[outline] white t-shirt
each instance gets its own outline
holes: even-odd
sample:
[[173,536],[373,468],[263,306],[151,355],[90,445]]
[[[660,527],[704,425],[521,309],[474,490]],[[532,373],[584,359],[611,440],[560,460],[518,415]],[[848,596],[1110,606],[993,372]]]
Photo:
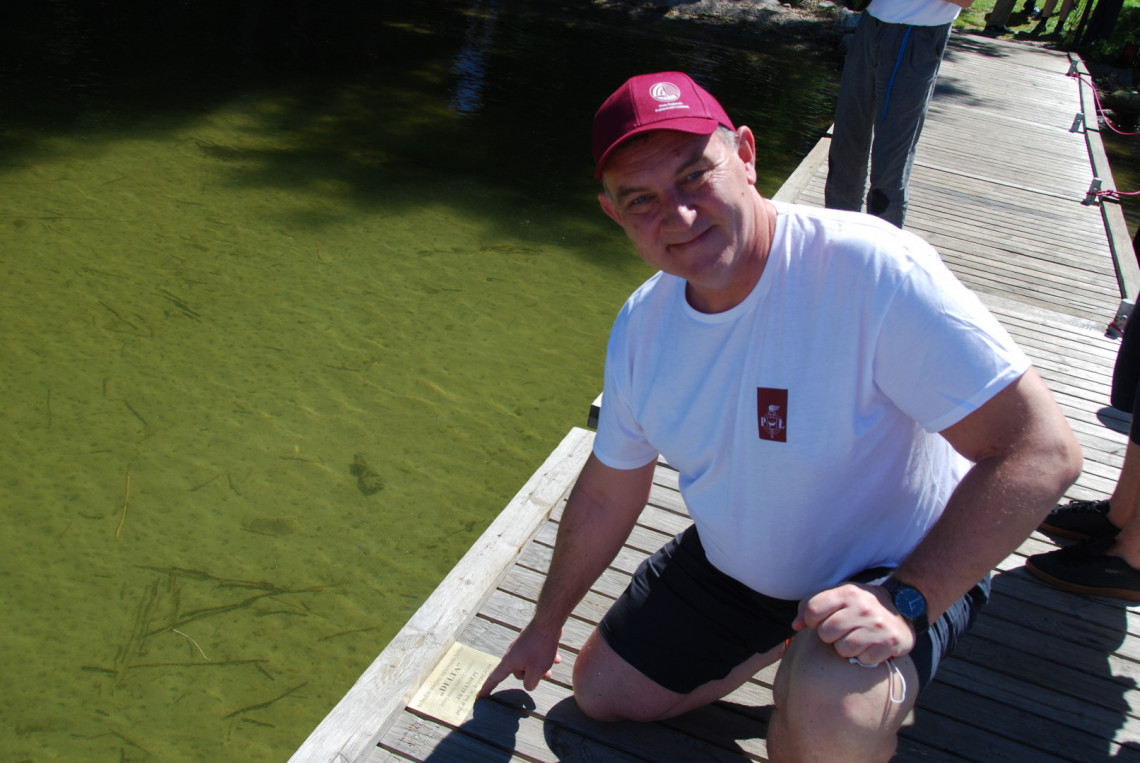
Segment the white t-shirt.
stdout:
[[883,22],[923,26],[937,26],[954,21],[960,13],[961,7],[947,0],[873,0],[866,8],[866,12]]
[[945,267],[934,250],[916,236],[868,215],[779,204],[773,248],[760,281],[744,302],[721,314],[702,314],[687,305],[684,280],[660,272],[637,289],[617,316],[607,351],[603,405],[594,450],[601,462],[616,469],[634,469],[662,455],[680,471],[680,487],[712,564],[763,594],[785,599],[801,599],[875,565],[896,566],[929,530],[968,465],[937,432],[959,421],[1025,372],[1030,363],[1005,331],[973,295]]

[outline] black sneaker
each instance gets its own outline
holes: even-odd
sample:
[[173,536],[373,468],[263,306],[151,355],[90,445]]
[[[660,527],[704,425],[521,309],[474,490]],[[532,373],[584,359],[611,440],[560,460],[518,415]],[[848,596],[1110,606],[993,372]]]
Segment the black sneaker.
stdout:
[[1054,508],[1038,528],[1041,532],[1055,536],[1078,540],[1086,540],[1116,537],[1120,530],[1107,519],[1109,508],[1109,500],[1091,501],[1074,500],[1066,504],[1060,504]]
[[1107,550],[1115,543],[1111,538],[1090,542],[1031,556],[1026,561],[1026,567],[1031,574],[1046,583],[1060,589],[1081,594],[1107,596],[1140,603],[1140,573],[1121,558],[1107,555]]

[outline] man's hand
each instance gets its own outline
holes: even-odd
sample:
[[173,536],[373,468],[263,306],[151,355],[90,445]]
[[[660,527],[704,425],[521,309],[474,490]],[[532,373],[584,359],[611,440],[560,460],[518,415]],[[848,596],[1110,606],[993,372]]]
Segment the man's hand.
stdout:
[[480,698],[487,696],[510,674],[521,680],[527,692],[533,690],[541,679],[551,675],[551,667],[562,661],[557,652],[562,627],[576,606],[619,551],[648,500],[656,460],[634,470],[619,470],[607,466],[591,453],[580,474],[562,515],[548,574],[537,601],[533,618],[508,649],[502,660],[485,682],[479,693]]
[[511,645],[498,665],[488,677],[478,693],[478,697],[486,697],[509,675],[513,675],[522,682],[526,691],[533,691],[541,678],[550,678],[552,665],[561,663],[561,656],[556,652],[561,633],[560,629],[553,632],[544,632],[534,628],[533,623],[525,628]]
[[894,608],[886,591],[882,587],[856,584],[846,584],[819,593],[801,603],[793,628],[798,631],[808,628],[814,629],[823,642],[832,645],[841,657],[855,659],[865,665],[876,665],[888,659],[908,654],[914,648],[915,636],[910,625]]

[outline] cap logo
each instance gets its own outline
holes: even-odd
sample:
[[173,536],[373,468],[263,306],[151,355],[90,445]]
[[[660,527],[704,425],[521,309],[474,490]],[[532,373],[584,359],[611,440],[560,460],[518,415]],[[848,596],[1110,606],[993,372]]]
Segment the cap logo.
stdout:
[[657,82],[650,89],[650,96],[654,99],[660,102],[666,103],[674,101],[681,97],[681,90],[675,85],[669,82]]

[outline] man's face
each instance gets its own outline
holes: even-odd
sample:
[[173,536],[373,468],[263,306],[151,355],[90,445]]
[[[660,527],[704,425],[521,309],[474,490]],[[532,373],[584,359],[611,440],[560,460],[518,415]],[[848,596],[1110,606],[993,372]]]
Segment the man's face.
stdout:
[[756,262],[758,251],[757,206],[760,200],[753,187],[756,179],[754,142],[750,130],[741,127],[737,148],[733,148],[719,132],[707,136],[664,130],[650,132],[618,150],[607,163],[602,178],[606,192],[598,196],[606,213],[623,227],[639,255],[651,266],[688,280],[690,301],[696,309],[714,312],[729,308],[750,291],[763,268],[763,261]]

